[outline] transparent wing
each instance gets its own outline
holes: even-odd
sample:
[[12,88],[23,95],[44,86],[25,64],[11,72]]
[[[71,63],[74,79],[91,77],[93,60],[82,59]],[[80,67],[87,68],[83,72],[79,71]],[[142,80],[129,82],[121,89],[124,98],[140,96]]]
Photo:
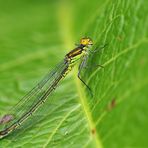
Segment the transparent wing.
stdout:
[[30,91],[13,107],[10,110],[8,114],[14,115],[13,116],[13,120],[6,124],[6,127],[14,123],[28,111],[31,107],[35,105],[38,101],[45,93],[48,89],[53,86],[53,84],[57,78],[61,75],[63,71],[68,65],[68,63],[63,60],[58,64],[58,65],[45,75],[41,81]]

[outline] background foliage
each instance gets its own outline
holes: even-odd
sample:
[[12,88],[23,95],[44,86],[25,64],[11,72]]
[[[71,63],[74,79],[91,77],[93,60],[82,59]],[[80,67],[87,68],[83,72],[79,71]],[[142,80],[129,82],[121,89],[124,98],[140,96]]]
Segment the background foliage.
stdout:
[[108,147],[112,148],[119,147],[148,147],[147,139],[148,135],[148,120],[147,116],[148,112],[147,107],[148,101],[147,97],[148,73],[147,67],[148,63],[147,59],[148,55],[148,13],[147,8],[148,4],[146,0],[99,0],[51,1],[27,0],[15,1],[1,0],[0,3],[0,94],[0,115],[6,114],[11,107],[41,79],[43,75],[64,57],[65,53],[71,50],[81,37],[86,35],[91,37],[95,43],[94,47],[108,43],[107,47],[94,55],[90,58],[89,65],[102,64],[104,69],[90,67],[90,69],[85,69],[82,75],[93,91],[95,97],[91,97],[88,91],[82,85],[77,78],[77,70],[75,69],[62,83],[57,89],[56,93],[47,102],[32,118],[35,119],[29,121],[10,135],[0,141],[0,147],[48,147]]

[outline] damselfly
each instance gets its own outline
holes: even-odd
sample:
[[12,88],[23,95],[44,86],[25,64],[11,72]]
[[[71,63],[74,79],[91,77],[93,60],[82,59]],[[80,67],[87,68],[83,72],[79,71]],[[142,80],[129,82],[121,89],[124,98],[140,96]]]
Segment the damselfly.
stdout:
[[[6,136],[15,130],[31,116],[47,99],[51,93],[53,93],[55,89],[59,83],[71,70],[75,64],[79,61],[81,61],[79,67],[78,77],[84,84],[89,90],[91,93],[91,91],[88,85],[81,79],[80,74],[81,71],[86,65],[87,60],[90,52],[91,54],[92,52],[90,48],[93,44],[92,40],[90,38],[86,37],[80,40],[80,44],[76,45],[78,46],[72,50],[67,54],[65,56],[64,60],[63,60],[52,70],[48,73],[47,74],[31,91],[27,94],[13,107],[11,113],[13,114],[8,114],[1,118],[1,123],[2,121],[6,125],[2,131],[0,131],[0,138],[2,138]],[[29,101],[30,106],[24,105]]]

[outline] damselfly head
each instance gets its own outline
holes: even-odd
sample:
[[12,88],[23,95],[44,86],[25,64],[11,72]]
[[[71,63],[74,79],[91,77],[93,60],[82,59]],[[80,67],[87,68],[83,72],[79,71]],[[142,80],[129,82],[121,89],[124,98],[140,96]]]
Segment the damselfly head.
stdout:
[[84,46],[86,46],[93,45],[93,41],[88,37],[84,37],[86,38],[82,38],[80,41],[80,44]]

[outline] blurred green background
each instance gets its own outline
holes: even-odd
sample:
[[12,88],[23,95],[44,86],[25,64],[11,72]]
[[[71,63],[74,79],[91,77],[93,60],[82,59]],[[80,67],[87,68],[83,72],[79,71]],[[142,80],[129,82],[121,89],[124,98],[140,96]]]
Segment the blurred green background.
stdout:
[[[72,71],[57,89],[53,97],[49,99],[29,121],[10,135],[0,141],[0,148],[24,147],[53,147],[67,147],[76,148],[80,147],[91,148],[120,148],[144,148],[148,147],[147,136],[148,138],[148,111],[147,107],[148,101],[148,95],[147,91],[148,85],[148,72],[147,68],[148,62],[148,3],[146,0],[77,0],[73,1],[63,0],[45,0],[41,1],[37,0],[0,0],[0,116],[4,115],[25,94],[53,67],[62,59],[66,53],[75,47],[75,43],[78,43],[81,37],[88,36],[92,38],[94,42],[94,48],[108,43],[107,47],[89,58],[89,63],[90,69],[85,69],[81,75],[93,91],[95,97],[91,97],[87,89],[81,84],[77,78],[77,68]],[[104,69],[90,67],[95,63],[103,65]],[[32,120],[38,116],[38,120]]]

